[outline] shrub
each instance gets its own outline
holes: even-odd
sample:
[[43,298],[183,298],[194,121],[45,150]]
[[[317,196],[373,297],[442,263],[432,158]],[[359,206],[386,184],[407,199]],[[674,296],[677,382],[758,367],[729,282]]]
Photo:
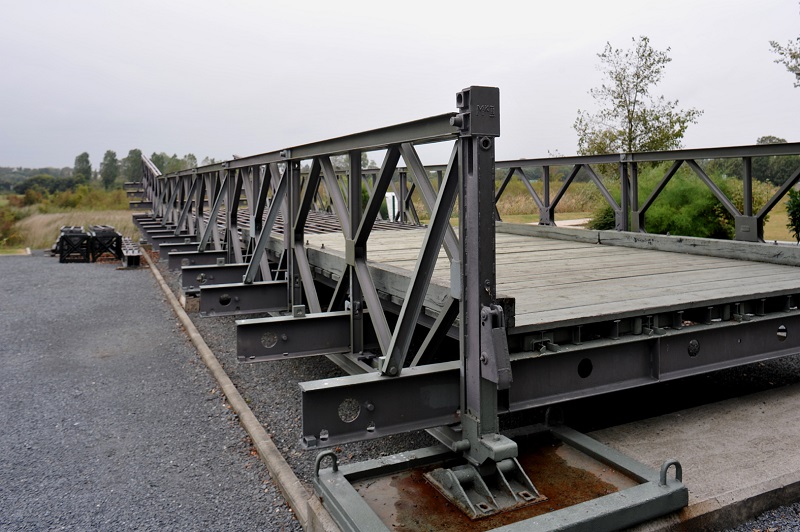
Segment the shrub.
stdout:
[[8,206],[0,207],[0,247],[17,245],[19,242],[19,235],[16,229],[16,223],[22,216],[21,212],[14,208]]
[[[647,211],[645,218],[645,229],[651,233],[726,239],[732,239],[735,235],[735,220],[708,188],[689,168],[682,167],[670,181]],[[730,200],[739,211],[743,212],[743,189],[742,180],[715,175],[710,178]],[[643,202],[660,181],[667,169],[665,164],[642,172],[639,177],[639,198]],[[612,208],[606,205],[596,211],[589,225],[590,229],[614,229],[614,214]],[[766,183],[753,181],[753,206],[756,211],[767,202],[775,188]],[[618,199],[619,193],[612,191]]]
[[593,215],[587,226],[588,229],[597,230],[611,230],[616,228],[616,217],[614,209],[606,203],[601,207],[594,211]]

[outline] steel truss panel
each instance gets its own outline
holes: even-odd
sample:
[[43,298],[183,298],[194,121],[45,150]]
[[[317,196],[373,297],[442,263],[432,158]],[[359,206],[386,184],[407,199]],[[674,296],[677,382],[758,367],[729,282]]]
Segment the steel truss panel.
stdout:
[[[552,437],[605,464],[630,476],[638,485],[594,499],[494,529],[496,531],[510,532],[534,530],[543,532],[577,530],[600,532],[620,530],[679,510],[688,504],[688,490],[682,482],[682,467],[676,460],[665,460],[660,469],[655,470],[628,457],[619,452],[567,427],[531,427],[539,435],[549,430]],[[430,468],[440,465],[448,467],[457,462],[457,456],[445,446],[438,445],[366,462],[339,466],[335,453],[328,451],[319,454],[316,460],[313,486],[327,508],[344,532],[388,531],[389,527],[383,522],[356,490],[352,483],[369,479],[383,477],[414,469]],[[322,462],[329,458],[332,462],[331,468],[321,469]],[[669,474],[674,468],[674,476]]]
[[[624,336],[618,340],[600,340],[573,346],[563,346],[559,352],[515,354],[511,360],[513,380],[509,390],[506,412],[517,411],[684,377],[755,362],[800,353],[800,311],[793,310],[766,317],[753,317],[748,321],[734,321],[688,327],[680,330],[665,330],[663,335]],[[432,427],[459,421],[459,362],[450,362],[404,369],[399,377],[389,378],[371,374],[301,383],[303,403],[303,439],[318,446],[332,445]],[[342,422],[337,410],[348,399],[361,405],[358,416],[347,424]]]
[[246,263],[240,264],[208,265],[187,266],[182,268],[182,287],[184,291],[191,290],[199,290],[200,287],[205,285],[230,284],[241,282],[243,276],[247,267]]
[[288,287],[286,281],[267,281],[248,284],[237,283],[200,287],[200,316],[237,315],[241,314],[275,312],[285,311],[289,308],[288,293]]
[[301,317],[287,316],[239,320],[236,322],[237,330],[237,355],[240,362],[251,362],[310,356],[349,353],[351,349],[349,329],[350,311],[340,311],[305,315]]

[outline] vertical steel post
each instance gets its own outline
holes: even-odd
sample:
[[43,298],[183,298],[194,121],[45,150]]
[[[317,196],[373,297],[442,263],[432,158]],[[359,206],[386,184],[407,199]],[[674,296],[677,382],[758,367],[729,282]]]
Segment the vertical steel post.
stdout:
[[289,160],[286,169],[288,181],[288,215],[284,225],[284,248],[287,259],[287,275],[289,294],[289,300],[292,308],[304,305],[302,296],[303,292],[301,278],[295,257],[296,243],[300,243],[303,250],[304,227],[297,227],[296,223],[300,202],[301,186],[300,161]]
[[507,349],[487,349],[487,345],[498,347],[496,341],[505,342],[505,333],[498,339],[486,329],[487,312],[496,302],[494,191],[495,148],[494,139],[500,135],[499,92],[497,88],[473,86],[457,94],[459,113],[452,122],[461,129],[459,144],[460,167],[459,226],[461,249],[461,289],[460,312],[461,374],[462,398],[461,419],[463,435],[470,444],[463,456],[484,473],[495,468],[498,461],[517,456],[516,443],[499,435],[497,379],[491,380],[489,368],[502,366],[501,357],[507,357]]
[[363,352],[363,297],[361,287],[357,275],[352,270],[355,266],[355,261],[359,259],[366,260],[366,240],[362,246],[356,247],[353,243],[361,223],[362,213],[362,199],[361,152],[356,150],[349,153],[350,169],[348,183],[348,197],[350,221],[350,234],[345,235],[348,242],[348,251],[352,246],[352,258],[350,253],[347,254],[347,260],[351,271],[349,276],[350,284],[350,297],[351,307],[350,320],[352,353],[359,354]]
[[631,208],[631,226],[630,230],[634,232],[639,232],[643,231],[643,217],[640,213],[639,197],[638,170],[638,163],[632,162],[630,166],[631,192],[630,196]]
[[554,210],[551,206],[550,183],[550,166],[543,166],[543,202],[545,209],[544,211],[540,210],[540,217],[539,224],[551,226],[554,225]]
[[752,157],[745,156],[743,158],[743,207],[741,215],[735,215],[735,240],[748,241],[754,242],[763,241],[763,219],[753,215],[752,165]]
[[406,203],[407,183],[407,172],[402,170],[399,174],[399,192],[398,205],[399,221],[402,225],[406,223],[406,211],[405,207]]
[[616,230],[629,231],[629,209],[630,205],[629,190],[630,192],[629,183],[628,164],[623,154],[619,163],[620,183],[620,189],[621,193],[620,204],[621,209],[620,218],[620,225]]
[[743,184],[744,188],[743,193],[744,210],[743,215],[749,217],[753,216],[753,206],[752,183],[752,157],[743,157],[744,169]]

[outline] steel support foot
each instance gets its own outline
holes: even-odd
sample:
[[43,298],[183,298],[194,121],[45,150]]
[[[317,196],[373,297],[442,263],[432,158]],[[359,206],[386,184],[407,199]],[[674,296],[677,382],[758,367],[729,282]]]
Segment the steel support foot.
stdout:
[[473,520],[489,516],[501,512],[513,510],[543,501],[548,498],[540,494],[514,457],[496,463],[492,473],[482,476],[475,466],[468,464],[447,468],[439,468],[425,474],[425,478],[441,493]]

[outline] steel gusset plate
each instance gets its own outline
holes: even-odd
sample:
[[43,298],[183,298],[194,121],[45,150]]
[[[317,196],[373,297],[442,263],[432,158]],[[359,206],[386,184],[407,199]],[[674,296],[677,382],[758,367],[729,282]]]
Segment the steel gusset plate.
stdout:
[[210,316],[233,315],[284,311],[288,309],[288,288],[285,281],[266,281],[249,284],[240,283],[205,286],[200,287],[200,301],[199,310],[201,316]]
[[231,284],[241,282],[247,268],[246,262],[239,264],[213,265],[182,266],[182,287],[184,291],[199,288],[206,285]]
[[350,338],[350,311],[339,311],[314,314],[308,314],[303,317],[283,316],[278,317],[237,320],[237,357],[240,362],[254,362],[299,357],[345,353],[349,353],[351,349]]

